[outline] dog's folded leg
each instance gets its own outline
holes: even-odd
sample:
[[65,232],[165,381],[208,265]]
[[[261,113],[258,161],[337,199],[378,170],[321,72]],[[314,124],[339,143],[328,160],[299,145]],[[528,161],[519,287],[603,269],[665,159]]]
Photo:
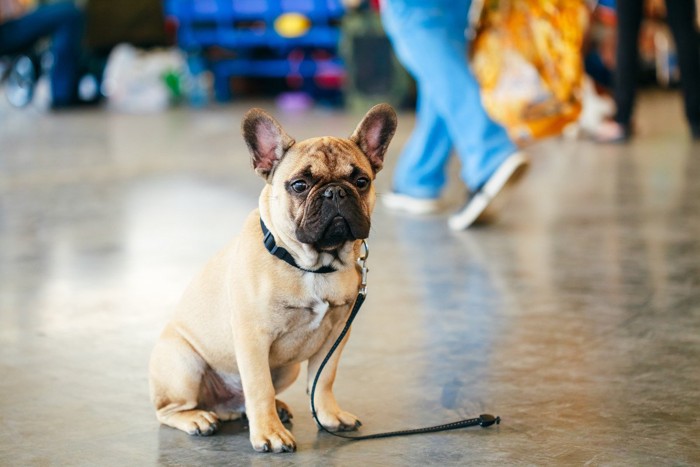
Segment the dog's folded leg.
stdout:
[[[249,327],[244,332],[236,333],[234,338],[236,357],[241,378],[245,400],[246,415],[249,421],[250,437],[251,444],[256,451],[263,452],[292,452],[296,450],[296,443],[294,437],[284,426],[278,414],[274,388],[269,362],[270,342],[263,338],[264,334],[261,330],[254,330]],[[243,329],[234,323],[233,329]]]
[[[341,353],[349,337],[350,331],[343,340],[327,363],[317,383],[314,402],[319,421],[328,431],[349,431],[357,429],[362,424],[356,416],[341,409],[336,400],[332,390]],[[308,366],[308,392],[310,393],[318,369],[332,346],[334,339],[329,339],[316,354],[309,359]],[[341,329],[339,328],[332,335],[337,335]],[[341,322],[340,327],[345,323]]]
[[171,327],[166,327],[152,354],[150,364],[150,380],[151,398],[156,408],[157,418],[161,423],[181,430],[191,435],[208,436],[217,431],[219,426],[219,420],[213,412],[197,409],[201,376],[206,364],[201,358],[191,347],[186,340]]

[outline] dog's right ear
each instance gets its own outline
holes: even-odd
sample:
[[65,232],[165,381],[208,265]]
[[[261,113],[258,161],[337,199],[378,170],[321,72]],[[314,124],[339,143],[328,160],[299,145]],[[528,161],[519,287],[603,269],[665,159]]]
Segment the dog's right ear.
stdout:
[[295,142],[282,128],[280,124],[271,116],[261,109],[253,108],[246,113],[242,121],[242,133],[251,155],[253,167],[256,173],[267,180],[269,176],[287,151]]
[[392,107],[387,104],[378,104],[370,109],[359,124],[350,138],[350,140],[356,143],[369,160],[371,164],[375,174],[382,169],[385,153],[397,127],[397,119],[396,114]]

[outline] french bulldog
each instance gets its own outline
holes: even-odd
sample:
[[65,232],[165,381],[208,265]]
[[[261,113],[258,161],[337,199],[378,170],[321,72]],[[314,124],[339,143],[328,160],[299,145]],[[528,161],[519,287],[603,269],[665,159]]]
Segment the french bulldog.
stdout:
[[[322,362],[343,327],[359,292],[360,274],[356,260],[360,255],[362,239],[368,238],[376,195],[374,182],[397,124],[396,114],[388,104],[380,104],[369,110],[349,138],[321,137],[295,142],[272,116],[259,109],[250,109],[243,118],[242,131],[256,173],[265,180],[257,208],[251,212],[237,237],[228,246],[212,258],[186,290],[172,320],[165,327],[152,352],[149,368],[150,395],[160,422],[193,435],[212,435],[222,422],[247,416],[252,447],[261,452],[289,452],[297,450],[294,435],[283,425],[292,417],[290,408],[275,396],[293,383],[300,372],[300,362],[308,361],[307,389]],[[361,424],[355,415],[340,409],[332,390],[340,354],[347,336],[327,364],[317,384],[315,403],[319,422],[330,431],[354,430]]]

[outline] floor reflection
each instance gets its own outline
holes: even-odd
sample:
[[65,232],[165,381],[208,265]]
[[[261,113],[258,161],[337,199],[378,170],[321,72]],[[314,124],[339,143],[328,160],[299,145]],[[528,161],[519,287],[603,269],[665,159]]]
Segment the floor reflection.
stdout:
[[[22,113],[0,107],[0,351],[1,465],[388,465],[496,463],[510,465],[695,465],[700,463],[700,371],[700,147],[683,138],[674,102],[662,94],[643,97],[640,110],[642,131],[630,145],[598,146],[587,142],[552,139],[530,147],[534,165],[497,225],[453,234],[445,224],[446,214],[416,219],[387,212],[379,202],[372,225],[368,298],[356,321],[340,365],[335,391],[340,404],[363,420],[362,434],[432,425],[491,412],[504,418],[501,426],[379,441],[350,442],[319,433],[312,421],[303,376],[280,397],[292,407],[299,451],[291,456],[269,457],[252,452],[243,421],[227,424],[217,436],[196,439],[158,424],[148,398],[147,369],[149,351],[188,282],[208,257],[235,235],[244,216],[254,207],[263,182],[253,174],[237,124],[252,104],[270,108],[270,103],[243,103],[193,112],[183,109],[156,115],[122,115],[98,111],[61,114]],[[350,134],[358,119],[342,112],[318,111],[279,117],[297,139],[313,136],[319,127],[339,136]],[[380,195],[390,189],[392,168],[414,120],[406,113],[377,184]],[[453,178],[445,196],[456,206],[464,196],[463,187]]]

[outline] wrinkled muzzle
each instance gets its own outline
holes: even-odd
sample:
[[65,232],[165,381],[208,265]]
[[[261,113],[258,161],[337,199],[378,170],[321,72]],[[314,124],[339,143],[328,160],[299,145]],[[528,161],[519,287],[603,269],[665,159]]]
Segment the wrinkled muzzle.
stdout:
[[297,238],[300,242],[313,245],[318,249],[323,250],[335,249],[348,241],[367,238],[370,230],[370,218],[364,207],[360,198],[354,189],[345,184],[339,183],[330,183],[321,187],[311,194],[304,210],[304,218],[297,231]]

